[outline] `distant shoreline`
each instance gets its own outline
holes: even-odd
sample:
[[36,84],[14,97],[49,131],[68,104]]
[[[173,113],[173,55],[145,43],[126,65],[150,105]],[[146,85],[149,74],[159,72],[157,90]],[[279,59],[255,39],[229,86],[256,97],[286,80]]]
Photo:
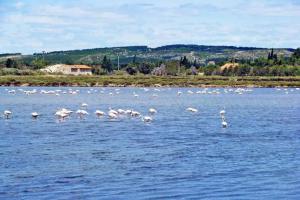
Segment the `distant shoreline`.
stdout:
[[40,86],[49,87],[56,86],[79,87],[203,87],[267,87],[271,88],[276,87],[300,87],[300,76],[294,77],[291,76],[287,77],[235,77],[215,76],[152,76],[138,75],[134,76],[116,75],[92,76],[78,76],[56,75],[36,75],[32,76],[0,76],[0,86]]

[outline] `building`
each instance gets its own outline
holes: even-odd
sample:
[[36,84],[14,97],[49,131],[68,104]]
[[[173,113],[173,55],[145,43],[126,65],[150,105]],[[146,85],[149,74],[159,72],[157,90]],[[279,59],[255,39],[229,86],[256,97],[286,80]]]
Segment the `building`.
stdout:
[[226,70],[231,69],[233,69],[239,66],[239,64],[237,63],[227,63],[220,67],[220,70],[223,71],[226,69]]
[[59,73],[71,75],[91,75],[92,73],[92,68],[88,66],[84,65],[71,65],[61,64],[57,64],[55,65],[47,66],[46,68],[42,69],[41,70],[41,71],[49,73]]

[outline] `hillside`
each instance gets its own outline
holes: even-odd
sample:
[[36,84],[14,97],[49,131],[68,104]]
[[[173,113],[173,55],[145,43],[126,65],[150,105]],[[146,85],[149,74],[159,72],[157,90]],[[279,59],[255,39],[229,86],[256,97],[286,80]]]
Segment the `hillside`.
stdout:
[[[155,48],[152,48],[145,46],[111,47],[112,48],[100,48],[76,50],[47,52],[43,53],[36,53],[32,55],[11,54],[12,57],[22,58],[26,62],[30,62],[37,57],[44,57],[50,64],[61,63],[72,63],[95,64],[100,63],[104,56],[108,56],[115,64],[117,61],[117,55],[119,55],[121,64],[125,64],[132,61],[135,57],[136,61],[155,61],[178,60],[185,55],[191,62],[195,60],[199,63],[206,64],[210,61],[224,61],[233,58],[240,60],[243,59],[252,59],[260,57],[267,57],[268,53],[270,49],[263,48],[247,47],[223,46],[190,45],[168,45]],[[279,56],[290,57],[294,50],[290,48],[284,49],[274,49],[274,52]],[[0,55],[0,61],[6,59],[11,55],[3,54],[3,56]]]

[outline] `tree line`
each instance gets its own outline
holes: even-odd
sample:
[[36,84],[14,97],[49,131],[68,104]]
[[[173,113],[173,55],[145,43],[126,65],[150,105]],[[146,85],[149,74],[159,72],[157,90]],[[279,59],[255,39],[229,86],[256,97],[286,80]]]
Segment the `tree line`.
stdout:
[[[273,49],[269,52],[267,56],[254,59],[231,59],[223,61],[219,61],[214,64],[203,65],[196,60],[189,60],[185,55],[178,60],[160,61],[144,61],[140,59],[137,59],[137,56],[133,56],[129,62],[119,64],[119,66],[109,58],[109,56],[104,55],[99,63],[91,63],[93,73],[97,75],[112,74],[119,68],[121,71],[131,75],[139,74],[168,75],[176,76],[181,75],[196,75],[200,73],[204,75],[238,76],[300,76],[300,48],[297,48],[290,57],[283,57],[276,54]],[[34,60],[18,59],[9,58],[4,62],[0,63],[0,68],[13,68],[23,70],[38,70],[50,64],[41,54],[36,56]],[[222,67],[220,67],[226,63],[236,63],[239,65],[234,65],[222,69]],[[65,60],[64,64],[73,64]]]

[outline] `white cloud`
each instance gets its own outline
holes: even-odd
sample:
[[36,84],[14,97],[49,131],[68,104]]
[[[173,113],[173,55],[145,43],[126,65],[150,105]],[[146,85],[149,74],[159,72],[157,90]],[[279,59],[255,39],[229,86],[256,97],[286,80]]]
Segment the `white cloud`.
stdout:
[[7,9],[0,19],[3,26],[0,37],[1,46],[0,52],[15,51],[29,52],[72,49],[109,46],[132,45],[146,45],[157,46],[174,43],[188,43],[222,45],[257,46],[292,47],[300,46],[299,36],[300,32],[300,22],[298,21],[300,6],[288,2],[279,4],[273,0],[269,1],[264,0],[260,1],[256,0],[247,1],[241,0],[232,1],[218,0],[203,1],[193,0],[163,0],[155,2],[148,0],[141,1],[137,0],[114,0],[98,3],[90,0],[84,1],[61,1],[64,3],[50,4],[42,4],[37,1],[33,0],[24,4],[18,2],[14,4],[16,9],[12,10]]
[[20,9],[24,7],[25,3],[23,2],[22,2],[19,1],[15,3],[15,7],[18,9]]
[[239,13],[243,12],[245,14],[260,16],[282,17],[299,17],[300,15],[300,5],[295,5],[287,3],[289,2],[285,2],[282,4],[269,4],[263,1],[254,1],[249,3],[245,9],[241,9],[239,6],[236,10],[236,11],[240,11]]

